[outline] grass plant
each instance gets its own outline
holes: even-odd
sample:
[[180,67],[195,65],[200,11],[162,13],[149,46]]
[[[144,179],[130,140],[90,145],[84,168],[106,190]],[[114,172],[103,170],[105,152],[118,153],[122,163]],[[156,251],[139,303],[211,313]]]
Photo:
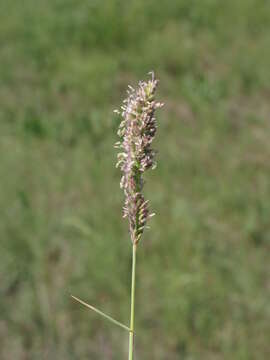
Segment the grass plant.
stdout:
[[124,190],[125,200],[123,211],[123,217],[128,219],[130,237],[132,245],[132,257],[130,313],[130,328],[123,324],[89,304],[74,296],[72,298],[88,308],[129,332],[129,353],[128,360],[134,360],[135,316],[135,296],[136,274],[136,258],[137,246],[146,227],[147,222],[154,214],[149,212],[148,199],[146,201],[142,192],[144,183],[143,175],[146,170],[156,168],[155,156],[155,152],[151,147],[157,128],[155,115],[155,111],[163,106],[162,103],[155,101],[155,93],[158,83],[153,72],[150,72],[151,80],[147,81],[140,81],[137,90],[130,86],[128,90],[128,98],[124,100],[120,110],[114,111],[122,117],[118,132],[120,139],[114,146],[122,151],[118,153],[118,159],[116,167],[120,167],[123,174],[120,183],[120,187]]

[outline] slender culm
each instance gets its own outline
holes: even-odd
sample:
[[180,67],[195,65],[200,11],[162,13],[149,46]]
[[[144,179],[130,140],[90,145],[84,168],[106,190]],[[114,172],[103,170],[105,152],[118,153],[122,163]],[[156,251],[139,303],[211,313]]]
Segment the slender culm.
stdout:
[[150,72],[151,78],[148,82],[140,81],[136,90],[130,86],[128,90],[128,98],[124,101],[120,111],[116,110],[122,117],[122,121],[119,127],[118,134],[121,140],[116,143],[116,147],[122,149],[118,156],[118,161],[116,166],[122,170],[122,176],[120,186],[124,190],[125,200],[123,211],[123,217],[127,218],[129,222],[129,228],[131,240],[133,245],[132,260],[131,302],[130,324],[129,347],[129,360],[133,360],[134,352],[134,327],[135,305],[135,291],[136,253],[137,245],[140,240],[149,218],[155,214],[150,214],[148,202],[144,197],[142,192],[144,183],[143,176],[144,172],[149,169],[155,167],[155,152],[151,146],[157,127],[155,115],[155,110],[162,107],[163,104],[155,100],[155,93],[158,83],[153,72]]

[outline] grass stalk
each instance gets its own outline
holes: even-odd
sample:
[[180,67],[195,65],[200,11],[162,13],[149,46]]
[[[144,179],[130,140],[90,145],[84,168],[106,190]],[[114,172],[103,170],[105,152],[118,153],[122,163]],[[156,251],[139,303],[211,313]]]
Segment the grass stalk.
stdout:
[[135,308],[135,294],[136,274],[136,256],[137,244],[133,244],[132,261],[132,270],[131,291],[131,303],[130,320],[130,324],[129,345],[129,360],[133,360],[134,356],[134,328]]
[[156,165],[155,158],[155,152],[151,146],[153,140],[157,129],[156,119],[154,115],[156,110],[162,107],[164,103],[156,102],[154,96],[158,82],[153,72],[150,72],[151,78],[148,82],[142,81],[139,82],[137,90],[129,86],[128,93],[128,98],[124,100],[120,110],[115,110],[122,118],[118,131],[120,139],[114,146],[122,151],[117,155],[117,162],[116,167],[120,167],[122,174],[120,185],[124,192],[125,198],[123,209],[123,217],[128,219],[130,238],[132,245],[132,262],[130,316],[130,328],[124,325],[96,308],[73,296],[74,299],[97,313],[111,322],[129,331],[129,337],[128,360],[134,360],[134,341],[135,335],[134,331],[135,309],[136,258],[136,250],[148,221],[154,214],[149,211],[148,200],[145,200],[143,193],[143,186],[145,182],[143,178],[144,172],[150,168],[154,169]]

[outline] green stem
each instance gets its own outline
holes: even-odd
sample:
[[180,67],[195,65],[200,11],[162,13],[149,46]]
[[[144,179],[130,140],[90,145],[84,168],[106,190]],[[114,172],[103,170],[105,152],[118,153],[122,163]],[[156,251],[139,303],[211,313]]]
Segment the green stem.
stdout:
[[136,251],[137,245],[133,244],[132,264],[132,274],[131,293],[131,304],[130,321],[130,325],[129,344],[129,360],[133,360],[134,350],[134,329],[135,301],[135,284],[136,276],[135,278],[136,270]]

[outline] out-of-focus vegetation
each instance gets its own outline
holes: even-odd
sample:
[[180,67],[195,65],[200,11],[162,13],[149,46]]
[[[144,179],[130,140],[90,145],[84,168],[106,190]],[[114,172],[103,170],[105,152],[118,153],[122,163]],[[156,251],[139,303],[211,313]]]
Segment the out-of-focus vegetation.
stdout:
[[159,97],[167,103],[159,115],[159,130],[155,146],[159,150],[157,170],[148,175],[147,195],[157,216],[152,220],[151,230],[146,233],[139,249],[137,298],[136,302],[137,358],[141,360],[162,360],[233,359],[238,360],[269,359],[270,310],[269,305],[270,175],[270,28],[270,3],[262,0],[206,0],[202,1],[184,0],[85,1],[69,0],[0,0],[0,247],[0,356],[1,360],[42,359],[62,360],[79,359],[125,359],[127,352],[127,334],[71,301],[69,294],[77,295],[127,324],[129,313],[131,249],[126,222],[120,218],[123,196],[119,188],[120,172],[114,168],[115,158],[114,144],[119,120],[111,114],[124,96],[127,85],[135,83],[153,69],[160,79]]

